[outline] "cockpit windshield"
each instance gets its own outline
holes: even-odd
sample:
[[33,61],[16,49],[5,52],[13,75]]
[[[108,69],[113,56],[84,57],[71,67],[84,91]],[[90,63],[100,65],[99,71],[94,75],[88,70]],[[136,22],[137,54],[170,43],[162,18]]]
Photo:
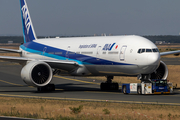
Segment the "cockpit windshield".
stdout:
[[143,52],[149,53],[154,52],[152,53],[159,52],[158,48],[150,49],[149,49],[142,48],[138,50],[138,53],[145,53]]
[[146,49],[146,52],[152,52],[152,50],[150,49]]

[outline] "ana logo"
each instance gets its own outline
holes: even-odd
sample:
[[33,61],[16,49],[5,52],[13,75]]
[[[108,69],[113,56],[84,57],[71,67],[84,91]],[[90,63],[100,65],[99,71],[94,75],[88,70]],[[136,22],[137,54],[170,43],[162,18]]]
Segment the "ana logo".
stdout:
[[30,25],[31,27],[30,19],[28,13],[27,7],[28,6],[24,5],[21,10],[22,10],[23,17],[25,26],[27,30],[27,35],[29,33]]
[[109,50],[110,51],[116,43],[112,43],[114,44],[105,44],[103,48],[103,50]]

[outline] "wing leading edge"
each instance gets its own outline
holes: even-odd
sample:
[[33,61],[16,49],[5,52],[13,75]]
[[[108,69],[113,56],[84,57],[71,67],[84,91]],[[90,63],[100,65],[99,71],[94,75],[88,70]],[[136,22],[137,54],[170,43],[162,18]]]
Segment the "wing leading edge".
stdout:
[[178,51],[171,51],[165,52],[161,52],[160,55],[163,56],[174,54],[180,54],[180,50],[176,50]]
[[21,50],[9,49],[4,48],[0,48],[0,51],[10,52],[17,53],[22,53],[22,51]]
[[66,70],[73,69],[79,66],[79,65],[78,63],[74,61],[70,61],[66,60],[67,61],[63,60],[56,60],[40,59],[30,58],[22,57],[18,57],[4,56],[0,56],[0,60],[12,62],[18,63],[22,65],[28,63],[26,62],[36,61],[40,61],[45,62],[51,66],[53,68],[62,69]]

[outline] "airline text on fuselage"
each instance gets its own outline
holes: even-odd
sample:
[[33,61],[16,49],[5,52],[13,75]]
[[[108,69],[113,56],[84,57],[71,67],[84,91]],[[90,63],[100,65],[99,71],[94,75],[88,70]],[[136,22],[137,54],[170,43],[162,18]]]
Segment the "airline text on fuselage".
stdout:
[[96,48],[97,44],[91,44],[89,45],[80,45],[79,47],[80,49],[85,48]]

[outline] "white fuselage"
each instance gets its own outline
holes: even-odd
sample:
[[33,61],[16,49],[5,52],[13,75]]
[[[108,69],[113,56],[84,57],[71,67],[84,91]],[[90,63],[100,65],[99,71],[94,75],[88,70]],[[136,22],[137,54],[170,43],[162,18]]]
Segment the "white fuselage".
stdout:
[[[90,37],[86,37],[64,38],[42,39],[38,39],[32,42],[23,44],[20,48],[23,52],[22,56],[30,58],[49,59],[64,60],[71,61],[75,61],[81,66],[74,70],[66,69],[73,75],[93,75],[98,76],[109,75],[118,76],[122,75],[131,76],[135,76],[141,74],[149,74],[155,71],[159,65],[160,61],[160,55],[155,44],[143,37],[131,35],[132,36],[110,36]],[[143,52],[141,51],[146,50]]]

